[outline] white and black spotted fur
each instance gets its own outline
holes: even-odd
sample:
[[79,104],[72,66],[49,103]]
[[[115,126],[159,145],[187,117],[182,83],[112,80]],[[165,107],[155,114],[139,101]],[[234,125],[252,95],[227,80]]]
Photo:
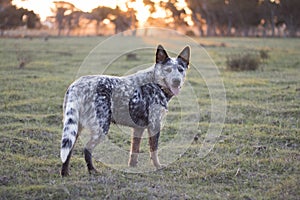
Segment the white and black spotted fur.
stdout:
[[92,151],[105,135],[108,133],[110,124],[115,123],[131,127],[133,128],[131,148],[129,162],[129,166],[136,166],[138,157],[140,143],[144,130],[147,129],[149,135],[150,155],[152,162],[157,169],[162,167],[158,159],[157,153],[160,130],[160,125],[162,118],[167,110],[168,101],[174,96],[178,94],[183,84],[189,63],[190,51],[189,47],[184,48],[177,58],[170,58],[167,54],[163,47],[159,45],[156,52],[156,63],[151,67],[146,70],[124,77],[117,77],[100,75],[90,76],[85,76],[80,78],[70,85],[65,95],[63,108],[64,118],[63,124],[64,126],[63,130],[60,155],[63,163],[61,172],[62,176],[68,175],[68,167],[73,147],[82,128],[88,129],[91,133],[91,138],[84,148],[84,152],[85,158],[89,172],[96,171],[92,162]]

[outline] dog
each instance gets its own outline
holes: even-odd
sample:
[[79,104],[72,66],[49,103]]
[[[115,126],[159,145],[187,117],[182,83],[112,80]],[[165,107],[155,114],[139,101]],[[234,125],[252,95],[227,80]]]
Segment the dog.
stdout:
[[156,61],[154,65],[147,69],[128,76],[119,77],[113,76],[97,75],[83,76],[71,84],[67,90],[64,98],[63,109],[63,130],[60,155],[62,162],[61,175],[65,176],[69,175],[69,163],[74,145],[82,129],[85,128],[90,131],[91,137],[84,148],[84,155],[89,173],[93,173],[97,172],[92,161],[92,151],[108,133],[111,122],[112,123],[128,126],[133,128],[130,153],[128,165],[131,167],[137,166],[139,149],[143,132],[146,128],[149,136],[150,156],[151,161],[157,169],[164,167],[159,161],[158,156],[158,142],[160,134],[161,122],[167,110],[168,103],[173,96],[178,95],[186,77],[186,72],[189,67],[190,53],[190,47],[186,46],[179,54],[176,58],[169,57],[163,46],[158,45],[156,52]]

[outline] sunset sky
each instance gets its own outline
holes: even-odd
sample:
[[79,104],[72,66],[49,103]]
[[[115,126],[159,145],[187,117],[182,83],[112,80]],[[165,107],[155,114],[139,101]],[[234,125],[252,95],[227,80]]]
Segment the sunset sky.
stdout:
[[[44,1],[38,0],[13,0],[12,3],[18,7],[22,7],[27,9],[32,10],[39,15],[43,22],[47,16],[54,16],[50,9],[54,7],[53,2],[56,0],[42,0]],[[72,3],[76,7],[81,10],[86,12],[90,12],[94,8],[101,6],[105,6],[113,8],[119,6],[122,10],[126,11],[126,4],[127,0],[64,0],[67,2]],[[135,0],[137,1],[128,5],[136,10],[137,10],[137,18],[140,23],[144,23],[150,15],[148,7],[144,5],[143,0]],[[152,15],[156,18],[159,17],[165,17],[166,13],[163,9],[157,8],[157,12]],[[180,0],[176,7],[183,8],[187,6],[184,0]],[[155,2],[159,2],[159,0],[152,0]],[[169,0],[163,0],[166,2]]]
[[[40,15],[41,19],[41,20],[45,20],[47,16],[50,16],[54,14],[51,11],[51,7],[55,7],[54,6],[53,2],[55,2],[55,0],[42,0],[44,1],[38,0],[25,0],[27,1],[21,0],[12,0],[13,4],[19,6],[17,7],[22,7],[28,9],[28,10],[32,10],[36,13]],[[65,0],[65,2],[69,2],[71,3],[81,10],[86,12],[90,12],[93,8],[95,8],[99,6],[106,6],[114,8],[118,5],[121,9],[125,9],[126,7],[125,6],[126,0]],[[142,0],[138,0],[137,2],[143,2]]]

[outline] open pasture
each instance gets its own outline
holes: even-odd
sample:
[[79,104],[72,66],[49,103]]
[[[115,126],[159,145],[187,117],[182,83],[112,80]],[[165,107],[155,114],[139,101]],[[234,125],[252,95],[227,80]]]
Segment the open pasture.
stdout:
[[[182,156],[163,170],[145,173],[126,173],[107,166],[99,162],[95,163],[100,172],[100,175],[88,175],[82,152],[82,144],[77,142],[71,162],[71,177],[61,178],[59,173],[61,165],[59,155],[62,124],[62,104],[65,91],[80,73],[80,65],[95,45],[107,38],[101,37],[81,37],[83,38],[15,39],[0,39],[0,190],[0,199],[176,199],[300,199],[300,59],[300,46],[299,39],[226,38],[197,38],[195,45],[201,43],[219,69],[226,91],[227,110],[223,131],[212,151],[204,159],[198,156],[202,141],[210,122],[210,97],[204,81],[194,76],[193,67],[187,76],[187,81],[194,87],[201,113],[199,113],[198,131],[193,133],[198,139],[193,142]],[[261,68],[256,71],[234,72],[228,71],[225,66],[227,56],[234,53],[247,52],[257,53],[261,50],[267,50],[270,57],[261,63]],[[138,55],[138,59],[128,60],[121,58],[105,73],[115,75],[124,75],[134,66],[154,62],[154,52],[145,51]],[[118,128],[112,127],[112,133],[107,136],[117,145],[129,151],[130,135],[117,134]],[[152,45],[155,49],[157,44],[151,43],[151,38],[133,37],[125,37],[121,45],[142,44]],[[167,142],[174,134],[178,125],[170,122],[161,135],[161,143]],[[108,47],[98,51],[102,55],[117,55],[117,50]],[[174,109],[169,111],[170,119],[176,119],[176,99],[173,103]],[[185,40],[173,39],[174,44],[182,49]],[[148,152],[147,142],[144,138],[142,151]],[[201,62],[202,57],[192,57],[192,62]],[[26,62],[24,67],[19,68],[22,58]],[[94,63],[101,71],[101,63]]]

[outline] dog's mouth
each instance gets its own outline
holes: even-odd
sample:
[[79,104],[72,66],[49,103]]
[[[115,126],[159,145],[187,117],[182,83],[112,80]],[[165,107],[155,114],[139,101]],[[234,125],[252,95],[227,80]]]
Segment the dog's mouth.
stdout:
[[181,89],[181,85],[172,85],[170,86],[164,78],[163,83],[164,81],[164,86],[168,91],[170,93],[173,95],[177,96],[179,93]]
[[176,87],[173,86],[169,87],[169,88],[174,95],[177,96],[179,94],[181,87],[182,86],[178,86]]

